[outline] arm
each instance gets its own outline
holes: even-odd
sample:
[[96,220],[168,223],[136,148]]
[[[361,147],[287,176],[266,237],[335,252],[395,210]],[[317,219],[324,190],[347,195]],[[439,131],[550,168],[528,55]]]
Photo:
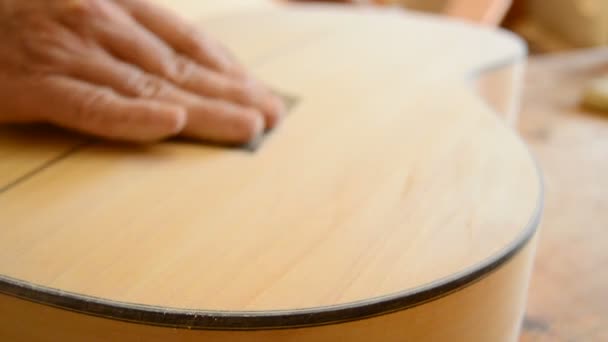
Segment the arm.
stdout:
[[[502,21],[513,0],[448,0],[444,13],[449,16],[459,17],[482,23],[488,25],[497,25]],[[395,3],[400,3],[400,0],[291,0],[294,1],[316,1],[340,3],[378,4],[379,5]]]
[[449,0],[444,12],[446,15],[458,17],[488,25],[499,25],[506,14],[512,2],[511,0]]

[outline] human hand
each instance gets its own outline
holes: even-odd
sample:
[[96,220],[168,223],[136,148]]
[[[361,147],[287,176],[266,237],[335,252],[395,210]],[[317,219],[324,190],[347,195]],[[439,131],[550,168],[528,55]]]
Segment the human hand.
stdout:
[[323,2],[336,3],[357,4],[371,4],[379,0],[292,0],[290,1],[301,2]]
[[502,21],[506,15],[511,5],[512,0],[448,0],[444,13],[449,16],[452,16],[490,26],[498,26]]
[[241,67],[222,46],[169,12],[143,0],[0,0],[0,122],[47,122],[105,138],[140,142],[153,141],[177,135],[223,143],[245,143],[277,124],[284,109],[282,102]]

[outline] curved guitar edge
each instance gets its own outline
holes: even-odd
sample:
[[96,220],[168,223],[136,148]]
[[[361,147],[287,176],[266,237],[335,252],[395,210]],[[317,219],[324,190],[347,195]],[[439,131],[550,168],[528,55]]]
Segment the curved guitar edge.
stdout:
[[517,124],[518,115],[519,116],[525,71],[528,52],[525,42],[518,36],[508,31],[500,30],[497,32],[506,39],[511,41],[514,47],[512,55],[500,60],[495,61],[484,66],[478,69],[473,70],[467,75],[466,80],[491,111],[497,114],[508,126],[513,127]]
[[540,171],[537,171],[540,189],[536,208],[524,231],[513,243],[485,262],[451,276],[417,288],[380,297],[340,305],[284,311],[217,311],[171,308],[120,302],[73,293],[34,284],[0,274],[0,293],[32,302],[88,315],[133,323],[174,328],[212,330],[262,330],[317,326],[359,320],[409,309],[440,299],[455,292],[465,289],[488,276],[515,257],[523,249],[528,245],[537,232],[541,219],[544,202],[543,187]]

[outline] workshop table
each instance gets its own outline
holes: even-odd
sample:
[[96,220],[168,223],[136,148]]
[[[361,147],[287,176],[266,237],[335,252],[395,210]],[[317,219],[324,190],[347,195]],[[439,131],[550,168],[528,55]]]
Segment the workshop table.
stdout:
[[579,104],[580,94],[585,84],[594,77],[608,74],[608,48],[555,55],[548,55],[530,58],[520,121],[520,130],[542,168],[546,187],[545,211],[536,262],[529,295],[529,304],[521,341],[608,341],[608,277],[604,267],[608,266],[608,114],[594,113],[583,109]]

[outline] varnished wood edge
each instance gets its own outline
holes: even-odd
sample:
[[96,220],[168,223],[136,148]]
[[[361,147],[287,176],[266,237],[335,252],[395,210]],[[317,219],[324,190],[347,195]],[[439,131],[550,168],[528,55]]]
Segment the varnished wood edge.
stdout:
[[364,319],[408,309],[436,300],[465,288],[483,279],[509,261],[523,249],[536,233],[540,222],[544,199],[544,187],[538,170],[539,186],[539,196],[533,216],[520,236],[508,247],[486,262],[435,282],[410,290],[366,300],[339,305],[296,310],[272,311],[219,311],[183,309],[119,302],[60,290],[35,284],[0,274],[0,293],[28,301],[53,307],[89,315],[127,322],[164,327],[209,330],[261,330],[306,327],[333,324],[349,321]]
[[[114,301],[60,290],[35,284],[0,274],[0,293],[24,300],[61,309],[93,316],[139,324],[174,328],[208,330],[262,330],[309,327],[339,323],[369,318],[409,309],[441,298],[470,286],[483,279],[509,261],[525,247],[535,234],[540,223],[544,201],[544,188],[540,170],[535,162],[539,184],[539,195],[534,213],[520,236],[510,245],[485,262],[453,275],[417,288],[384,296],[339,305],[293,310],[261,311],[222,311],[183,309],[146,305]],[[514,41],[519,48],[515,55],[490,64],[469,73],[468,78],[471,80],[487,72],[524,62],[527,50],[519,37],[502,30],[501,35]],[[50,161],[51,165],[68,157],[84,146],[77,146],[55,159]],[[50,165],[43,165],[43,170]]]

